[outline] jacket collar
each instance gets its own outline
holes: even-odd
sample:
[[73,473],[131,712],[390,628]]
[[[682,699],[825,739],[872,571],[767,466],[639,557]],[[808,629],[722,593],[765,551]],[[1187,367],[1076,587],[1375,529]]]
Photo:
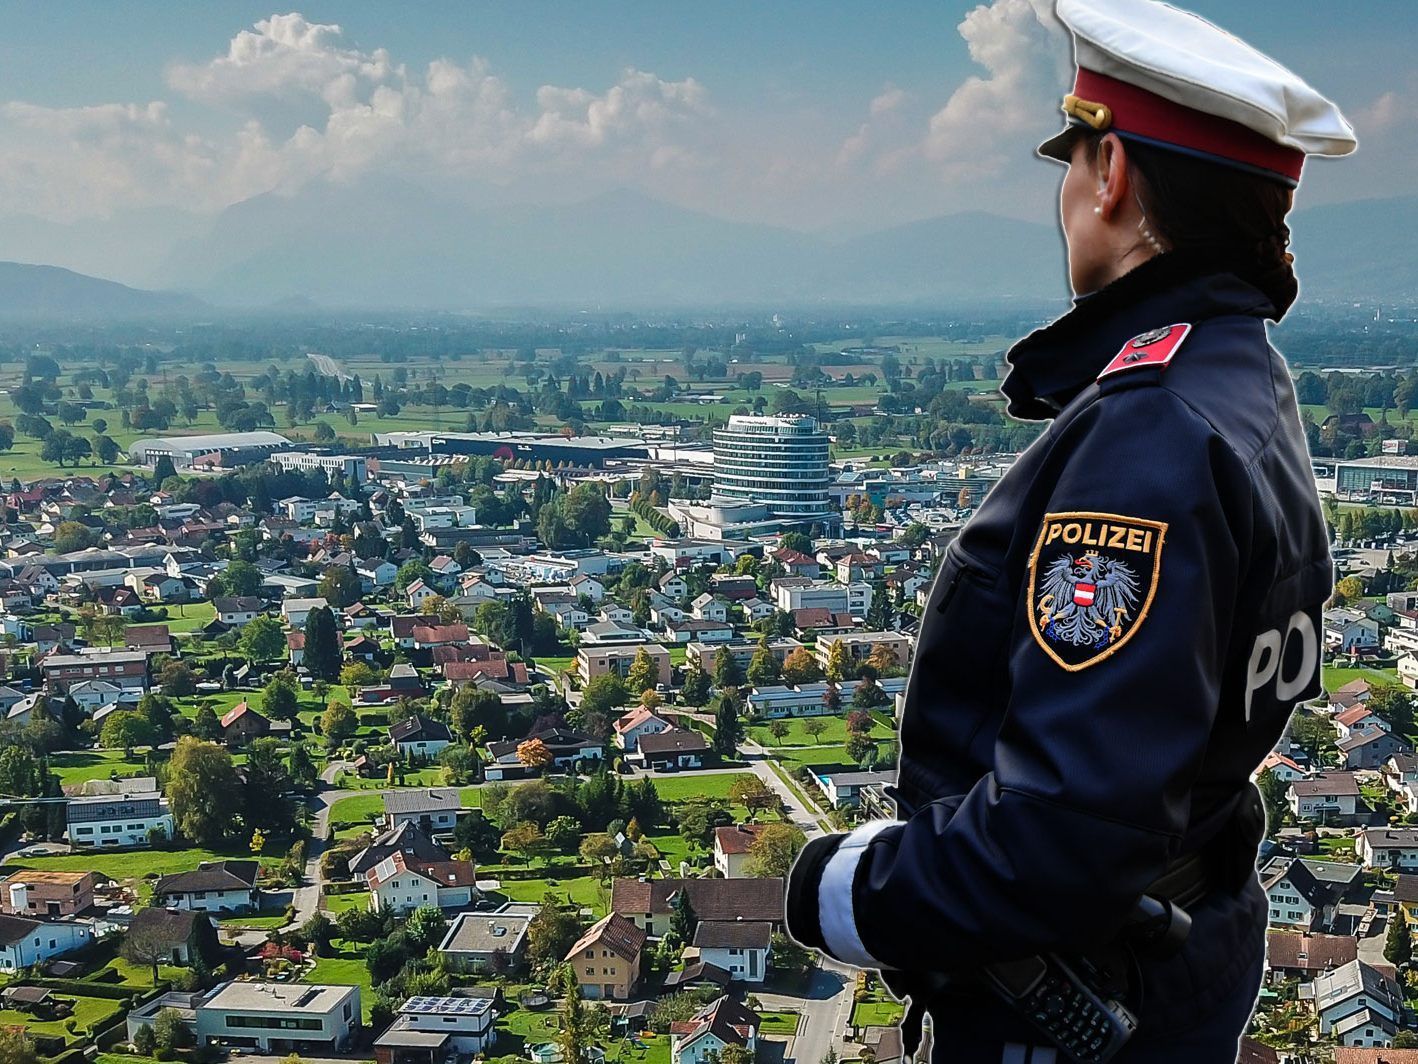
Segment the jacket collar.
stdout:
[[1182,251],[1171,251],[1151,258],[1098,291],[1075,298],[1072,310],[1017,342],[1005,356],[1011,368],[999,390],[1007,398],[1009,415],[1026,420],[1051,419],[1089,384],[1129,339],[1154,328],[1229,314],[1275,317],[1275,307],[1257,288],[1204,257]]

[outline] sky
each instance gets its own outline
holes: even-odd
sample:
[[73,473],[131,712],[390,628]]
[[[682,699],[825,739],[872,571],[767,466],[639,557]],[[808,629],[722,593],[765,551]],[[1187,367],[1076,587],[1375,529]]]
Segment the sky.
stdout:
[[[399,178],[485,204],[568,202],[622,186],[723,218],[833,234],[857,233],[968,208],[1042,220],[1053,216],[1060,168],[1033,157],[1032,147],[1061,124],[1057,100],[1071,86],[1072,58],[1048,0],[842,2],[834,0],[553,3],[306,2],[297,8],[143,0],[35,4],[0,0],[0,219],[21,215],[64,224],[122,216],[207,215],[264,192],[295,192],[311,182]],[[1361,142],[1354,158],[1311,162],[1299,203],[1409,195],[1418,165],[1418,4],[1405,0],[1340,3],[1311,0],[1192,0],[1191,7],[1276,57],[1342,106]]]

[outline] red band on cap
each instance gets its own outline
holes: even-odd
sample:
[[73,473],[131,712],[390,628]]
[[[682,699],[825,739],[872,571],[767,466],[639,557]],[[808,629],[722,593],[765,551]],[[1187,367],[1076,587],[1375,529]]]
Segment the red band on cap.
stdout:
[[1305,155],[1302,151],[1278,144],[1259,133],[1235,121],[1202,112],[1169,100],[1148,90],[1100,73],[1079,68],[1073,94],[1090,101],[1106,104],[1112,113],[1112,127],[1118,131],[1201,152],[1276,173],[1298,183]]

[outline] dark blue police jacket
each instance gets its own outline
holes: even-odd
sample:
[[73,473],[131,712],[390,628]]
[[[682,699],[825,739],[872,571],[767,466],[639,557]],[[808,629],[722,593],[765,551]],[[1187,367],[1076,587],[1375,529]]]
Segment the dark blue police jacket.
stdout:
[[[1040,952],[1083,950],[1114,938],[1137,899],[1172,861],[1199,848],[1233,809],[1297,703],[1320,695],[1321,611],[1334,583],[1327,533],[1287,366],[1268,342],[1264,320],[1278,316],[1267,297],[1246,281],[1175,252],[1152,258],[1013,347],[1002,389],[1016,418],[1053,421],[1001,479],[945,553],[925,608],[902,718],[897,821],[877,821],[808,843],[789,876],[787,928],[796,940],[861,968],[960,971]],[[1263,951],[1264,901],[1252,873],[1241,918],[1220,926],[1198,919],[1187,946],[1185,985],[1206,981],[1220,995]]]

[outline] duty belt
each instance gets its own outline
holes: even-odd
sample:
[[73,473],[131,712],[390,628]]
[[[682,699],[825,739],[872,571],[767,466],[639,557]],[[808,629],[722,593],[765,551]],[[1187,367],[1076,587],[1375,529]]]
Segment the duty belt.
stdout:
[[[1239,890],[1248,876],[1254,876],[1255,849],[1264,833],[1265,815],[1258,791],[1253,786],[1240,793],[1223,819],[1221,828],[1199,848],[1175,859],[1143,893],[1186,911],[1216,890]],[[943,972],[881,970],[882,979],[896,997],[911,999],[901,1023],[904,1059],[912,1059],[921,1043],[923,1018],[929,1004],[945,990],[962,985],[960,979]],[[1121,938],[1101,948],[1100,952],[1129,949]]]

